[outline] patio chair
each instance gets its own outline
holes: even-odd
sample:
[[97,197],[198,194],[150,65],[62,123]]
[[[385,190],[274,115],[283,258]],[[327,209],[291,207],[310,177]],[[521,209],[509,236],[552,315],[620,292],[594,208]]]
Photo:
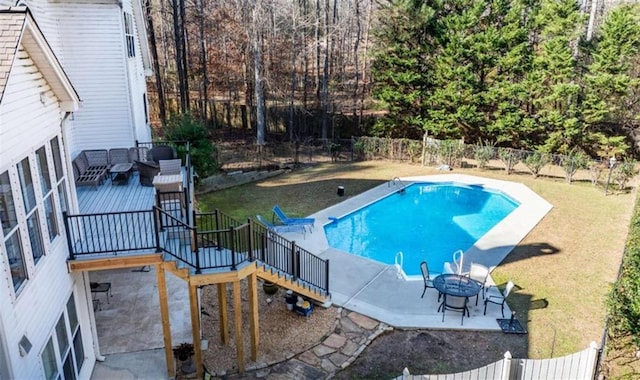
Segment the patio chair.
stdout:
[[181,174],[181,159],[173,159],[169,160],[159,160],[159,166],[160,170],[159,175],[172,175]]
[[272,209],[275,216],[285,225],[297,225],[308,226],[312,229],[315,222],[315,218],[292,218],[288,217],[280,207],[276,204]]
[[441,306],[443,315],[442,320],[444,322],[446,310],[457,311],[462,313],[461,325],[463,325],[463,321],[466,312],[467,317],[470,317],[469,310],[467,306],[468,302],[468,297],[460,297],[444,294],[444,300]]
[[504,305],[508,296],[511,292],[514,286],[513,280],[509,280],[504,290],[501,295],[490,295],[485,299],[484,316],[486,313],[488,303],[492,303],[501,306],[502,317],[504,318]]
[[145,161],[135,161],[137,167],[139,172],[140,182],[141,186],[153,186],[153,179],[158,173],[160,169],[152,160],[151,162]]
[[[472,262],[470,267],[469,276],[472,279],[478,281],[481,285],[481,289],[484,300],[485,297],[485,289],[487,282],[489,274],[489,268],[483,265]],[[479,293],[476,297],[476,306],[478,303]]]
[[136,161],[144,161],[142,162],[152,161],[149,152],[149,148],[140,146],[141,147],[133,147],[129,148],[129,159],[134,165],[134,170],[138,170]]
[[[430,277],[430,275],[427,262],[426,261],[422,261],[420,265],[421,270],[424,283],[424,288],[422,293],[421,298],[423,298],[427,288],[432,288],[436,289],[434,285],[433,286],[433,281]],[[442,294],[439,291],[438,294],[438,300],[439,302]]]
[[113,148],[108,151],[109,157],[109,163],[111,167],[117,164],[126,164],[131,163],[129,155],[129,148]]
[[166,145],[159,145],[152,148],[150,152],[151,159],[157,163],[161,160],[169,160],[176,159],[177,155],[176,151],[173,147]]
[[268,221],[260,215],[256,215],[256,219],[268,229],[269,231],[277,233],[286,232],[298,232],[302,233],[304,238],[306,233],[306,229],[304,225],[296,224],[298,225],[276,225]]

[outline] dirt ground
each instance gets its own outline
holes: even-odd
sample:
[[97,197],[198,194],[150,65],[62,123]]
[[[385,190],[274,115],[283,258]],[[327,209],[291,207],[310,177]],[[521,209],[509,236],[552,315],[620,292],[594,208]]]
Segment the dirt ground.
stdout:
[[404,368],[408,368],[411,374],[431,374],[460,372],[480,367],[502,359],[506,351],[510,351],[512,358],[525,358],[527,354],[527,335],[515,335],[498,332],[458,331],[436,330],[395,330],[376,338],[354,363],[336,375],[334,379],[389,379],[399,376]]

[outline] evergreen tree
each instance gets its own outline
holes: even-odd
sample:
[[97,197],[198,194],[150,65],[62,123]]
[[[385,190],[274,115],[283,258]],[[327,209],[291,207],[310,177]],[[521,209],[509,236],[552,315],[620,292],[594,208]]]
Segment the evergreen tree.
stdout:
[[434,44],[440,31],[436,28],[437,10],[425,2],[417,0],[401,0],[392,2],[381,10],[378,28],[374,28],[378,50],[374,52],[374,60],[372,66],[372,74],[374,78],[373,95],[381,104],[388,113],[377,121],[373,131],[377,136],[420,138],[422,135],[423,95],[431,91],[433,85],[429,76],[431,69],[430,57],[436,48]]
[[[592,61],[584,78],[585,98],[583,105],[585,123],[589,125],[594,134],[598,134],[602,146],[597,153],[606,158],[617,151],[625,150],[623,126],[628,125],[633,118],[635,111],[633,105],[640,101],[640,82],[636,67],[639,61],[640,54],[640,6],[634,6],[624,5],[618,8],[613,9],[605,20],[598,33],[592,52]],[[611,133],[618,134],[617,138],[607,137]]]

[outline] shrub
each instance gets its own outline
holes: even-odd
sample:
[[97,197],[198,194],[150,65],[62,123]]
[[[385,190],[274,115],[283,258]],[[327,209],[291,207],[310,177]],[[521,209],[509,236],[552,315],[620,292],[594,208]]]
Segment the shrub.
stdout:
[[487,140],[484,144],[481,142],[473,146],[474,158],[477,162],[478,168],[485,168],[492,157],[493,157],[495,144],[488,141]]
[[610,317],[609,324],[609,335],[620,342],[626,341],[629,336],[636,347],[640,347],[640,205],[636,203],[633,219],[632,219],[624,256],[619,276],[615,283],[608,297],[608,304]]
[[498,153],[501,160],[505,165],[505,169],[507,174],[511,174],[515,166],[519,163],[520,159],[520,153],[514,149],[508,148],[499,148]]
[[586,167],[589,160],[585,154],[581,152],[575,152],[561,157],[561,165],[565,173],[565,177],[568,183],[572,182],[573,177],[578,170]]
[[551,161],[549,154],[543,152],[535,151],[526,156],[523,162],[531,172],[534,178],[537,178],[541,169]]
[[[190,153],[192,164],[200,177],[205,177],[217,172],[218,166],[215,156],[216,150],[210,139],[208,132],[203,124],[189,114],[172,114],[168,120],[165,129],[165,134],[168,140],[173,141],[189,141],[190,145]],[[178,154],[184,155],[185,152],[181,152],[178,148]]]
[[617,166],[614,170],[614,180],[618,185],[618,190],[624,190],[628,181],[633,177],[634,177],[637,172],[636,167],[637,161],[625,161],[617,165]]

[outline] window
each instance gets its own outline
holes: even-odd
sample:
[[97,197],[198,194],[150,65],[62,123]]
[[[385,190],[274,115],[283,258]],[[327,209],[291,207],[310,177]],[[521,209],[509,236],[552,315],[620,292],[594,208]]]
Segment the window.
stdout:
[[11,190],[11,186],[8,172],[5,172],[0,175],[0,218],[4,235],[7,236],[10,230],[14,228],[18,223],[15,207]]
[[60,379],[57,367],[55,352],[53,341],[53,336],[48,341],[41,355],[42,360],[45,374],[45,379],[50,380],[55,380]]
[[35,208],[36,204],[35,191],[34,192],[33,180],[29,163],[29,159],[25,158],[17,165],[21,186],[23,199],[25,208],[25,212],[28,213]]
[[53,241],[59,234],[54,205],[49,166],[47,160],[45,147],[44,146],[36,151],[41,187],[42,188],[45,217],[49,234],[50,241]]
[[47,224],[49,235],[50,241],[53,241],[59,234],[58,227],[58,223],[56,217],[55,210],[53,202],[53,198],[51,194],[44,200],[45,212],[45,217]]
[[45,378],[52,380],[73,380],[77,379],[85,359],[81,332],[76,310],[73,293],[68,301],[65,309],[59,318],[54,330],[41,355]]
[[50,142],[52,154],[54,162],[55,173],[56,175],[56,180],[58,181],[63,178],[64,174],[63,170],[61,150],[60,147],[58,137],[54,137]]
[[135,57],[135,44],[134,31],[132,15],[130,13],[124,12],[124,18],[125,34],[127,51],[128,57]]
[[18,224],[18,222],[9,174],[6,170],[4,173],[0,174],[0,218],[2,222],[2,227],[4,235],[4,243],[7,255],[11,277],[15,291],[17,291],[27,278],[27,274]]
[[44,246],[42,240],[42,233],[40,227],[38,215],[38,211],[34,209],[34,211],[27,219],[27,226],[32,252],[32,256],[34,260],[34,263],[37,263],[44,254]]
[[49,169],[47,161],[46,151],[44,146],[39,149],[36,152],[37,161],[38,165],[40,179],[42,191],[43,194],[47,194],[51,189],[51,183]]

